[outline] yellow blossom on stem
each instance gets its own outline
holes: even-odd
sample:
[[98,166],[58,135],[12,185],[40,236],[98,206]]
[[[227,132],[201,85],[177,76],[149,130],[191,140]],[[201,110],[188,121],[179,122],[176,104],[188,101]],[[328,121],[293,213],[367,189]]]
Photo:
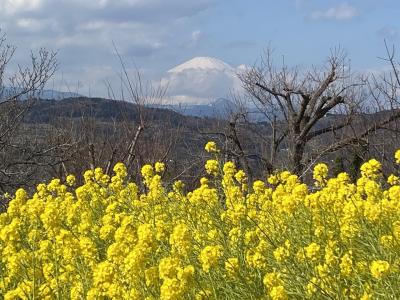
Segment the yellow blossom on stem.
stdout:
[[215,142],[211,141],[207,142],[205,146],[205,150],[210,153],[214,153],[219,152],[219,151]]

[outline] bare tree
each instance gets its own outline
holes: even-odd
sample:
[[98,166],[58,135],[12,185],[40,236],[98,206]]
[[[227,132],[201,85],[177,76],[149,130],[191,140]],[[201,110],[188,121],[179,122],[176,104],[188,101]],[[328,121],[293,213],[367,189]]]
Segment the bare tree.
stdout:
[[[271,166],[275,165],[277,155],[285,151],[289,165],[295,173],[300,174],[306,166],[305,161],[306,148],[312,140],[324,134],[335,132],[351,124],[353,117],[359,108],[360,100],[360,88],[364,83],[362,78],[357,78],[352,74],[344,53],[340,49],[334,51],[329,57],[326,64],[321,71],[314,66],[311,70],[301,71],[297,68],[289,68],[283,61],[282,66],[277,68],[273,63],[271,51],[267,51],[259,66],[255,66],[239,75],[244,88],[251,97],[252,101],[264,115],[270,127],[270,150],[269,161]],[[341,121],[334,124],[321,122],[328,114],[340,112],[346,116]]]
[[34,173],[33,168],[26,166],[41,165],[40,159],[47,155],[40,149],[35,149],[29,146],[35,144],[33,135],[31,143],[27,142],[25,137],[19,135],[23,117],[32,106],[36,98],[40,96],[40,92],[46,83],[53,75],[57,67],[56,54],[45,49],[41,49],[36,53],[31,53],[31,59],[30,66],[25,66],[18,65],[16,71],[13,72],[8,68],[16,50],[14,46],[8,44],[4,33],[0,38],[0,190],[6,191],[17,186],[23,186]]
[[397,121],[400,117],[399,103],[400,77],[399,64],[396,60],[394,48],[389,48],[385,42],[387,56],[383,59],[391,66],[391,71],[379,76],[362,76],[352,73],[349,63],[343,51],[339,49],[332,52],[323,68],[313,68],[306,70],[288,67],[283,60],[282,64],[277,67],[272,58],[272,53],[269,49],[262,58],[260,63],[247,70],[239,75],[247,95],[258,113],[267,121],[258,123],[265,125],[265,133],[259,133],[261,127],[254,134],[260,137],[259,141],[270,148],[262,154],[262,159],[269,172],[278,167],[288,167],[297,174],[303,174],[318,160],[325,156],[349,147],[355,149],[361,149],[366,154],[365,149],[379,148],[381,153],[383,148],[388,146],[380,137],[383,130],[385,136],[397,139]]
[[[144,162],[143,157],[143,152],[146,153],[145,157],[155,159],[162,161],[166,158],[171,147],[162,141],[157,141],[157,134],[150,128],[153,126],[152,117],[148,109],[151,105],[161,102],[165,94],[165,89],[160,86],[155,86],[150,82],[143,80],[142,75],[136,67],[134,74],[128,71],[127,67],[115,44],[114,49],[120,63],[121,69],[121,73],[119,77],[121,83],[119,99],[116,95],[112,86],[108,82],[109,96],[112,99],[122,101],[122,107],[127,107],[128,104],[133,104],[136,111],[135,122],[127,115],[125,109],[120,111],[122,118],[120,123],[126,136],[122,147],[113,149],[110,158],[107,163],[106,171],[109,173],[113,164],[115,163],[116,155],[119,157],[119,161],[124,162],[128,170],[137,172],[131,172],[132,176],[140,173],[140,169]],[[141,141],[140,139],[146,129],[154,132],[151,137],[147,136],[147,141],[153,144],[145,150],[145,140]],[[154,147],[155,142],[159,142],[159,147]],[[177,135],[169,141],[176,141]],[[165,138],[166,134],[161,136]],[[163,132],[163,128],[159,129]],[[160,145],[167,145],[163,147]]]

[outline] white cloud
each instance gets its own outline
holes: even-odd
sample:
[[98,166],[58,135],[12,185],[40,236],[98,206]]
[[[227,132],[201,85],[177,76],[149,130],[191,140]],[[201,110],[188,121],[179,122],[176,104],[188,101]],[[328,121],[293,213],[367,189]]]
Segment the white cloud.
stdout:
[[38,10],[42,6],[43,2],[43,0],[0,0],[0,9],[4,15],[5,14],[12,15],[17,14],[22,12]]
[[50,25],[45,21],[47,20],[40,20],[29,18],[21,18],[16,21],[16,24],[17,26],[30,31],[37,31],[41,30],[47,26]]
[[358,11],[355,7],[350,5],[346,3],[344,3],[337,6],[328,8],[329,9],[315,11],[311,14],[311,18],[316,19],[335,20],[339,21],[352,19],[358,15]]

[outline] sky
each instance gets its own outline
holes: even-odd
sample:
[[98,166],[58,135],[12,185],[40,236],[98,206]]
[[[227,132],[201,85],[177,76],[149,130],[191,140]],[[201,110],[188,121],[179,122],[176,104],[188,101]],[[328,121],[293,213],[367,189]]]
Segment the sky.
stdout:
[[[21,0],[0,0],[0,28],[7,36],[8,42],[18,47],[13,64],[26,64],[31,50],[36,51],[41,47],[58,51],[59,69],[48,87],[60,90],[77,92],[84,95],[107,97],[108,91],[105,82],[109,82],[115,91],[119,89],[121,68],[116,51],[120,54],[130,75],[139,71],[145,79],[154,84],[175,79],[167,71],[196,56],[217,58],[235,68],[240,65],[254,65],[264,50],[270,48],[289,65],[309,66],[322,64],[333,48],[341,46],[347,53],[354,71],[378,71],[385,68],[384,62],[378,58],[385,55],[384,40],[400,48],[400,2],[395,0],[322,1],[310,0],[284,0],[278,1],[256,0]],[[227,88],[237,88],[237,81],[233,80],[231,85],[221,84],[221,90],[217,89],[220,76],[209,76],[208,70],[203,76],[202,84],[207,85],[205,78],[210,77],[214,88],[198,97],[205,99],[223,97],[228,94]],[[173,96],[184,95],[191,98],[189,86],[199,74],[187,72],[179,78],[186,78],[177,84],[171,83],[174,89],[166,92]],[[186,90],[180,92],[179,87]]]

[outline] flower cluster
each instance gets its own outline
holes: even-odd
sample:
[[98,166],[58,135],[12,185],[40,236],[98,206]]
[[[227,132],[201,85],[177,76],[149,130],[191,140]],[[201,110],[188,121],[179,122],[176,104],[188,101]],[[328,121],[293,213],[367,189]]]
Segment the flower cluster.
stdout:
[[[170,188],[162,182],[165,164],[145,165],[142,169],[143,184],[129,182],[126,167],[120,163],[114,166],[114,176],[108,176],[99,168],[84,173],[85,184],[77,187],[74,175],[69,175],[63,183],[59,178],[39,185],[32,196],[20,188],[9,203],[7,211],[0,215],[0,293],[4,299],[273,299],[371,299],[375,298],[400,299],[400,265],[400,192],[399,179],[394,175],[384,178],[379,161],[370,160],[361,167],[361,177],[353,183],[345,172],[331,179],[326,164],[318,164],[314,170],[315,186],[311,189],[296,176],[287,171],[277,172],[265,179],[248,182],[246,174],[231,162],[223,163],[218,160],[218,148],[211,142],[206,145],[206,151],[215,153],[215,158],[206,163],[207,178],[201,178],[198,188],[185,193],[183,182],[177,181]],[[396,152],[396,160],[400,161],[400,152]]]

